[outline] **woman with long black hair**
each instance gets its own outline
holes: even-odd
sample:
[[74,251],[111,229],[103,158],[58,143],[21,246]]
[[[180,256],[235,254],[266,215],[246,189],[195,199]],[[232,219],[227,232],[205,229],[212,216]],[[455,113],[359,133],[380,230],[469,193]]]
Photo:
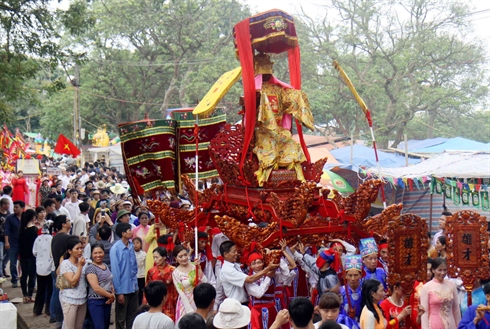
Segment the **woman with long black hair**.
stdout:
[[385,293],[383,284],[379,281],[375,279],[371,279],[364,281],[362,287],[362,302],[361,306],[362,310],[360,318],[360,329],[385,329],[387,325],[387,322],[378,304],[380,302],[385,298]]
[[19,237],[19,256],[22,273],[20,281],[23,295],[23,303],[34,302],[32,298],[36,280],[36,259],[32,251],[34,243],[38,235],[38,230],[35,225],[35,221],[37,216],[36,211],[32,209],[29,209],[22,213]]

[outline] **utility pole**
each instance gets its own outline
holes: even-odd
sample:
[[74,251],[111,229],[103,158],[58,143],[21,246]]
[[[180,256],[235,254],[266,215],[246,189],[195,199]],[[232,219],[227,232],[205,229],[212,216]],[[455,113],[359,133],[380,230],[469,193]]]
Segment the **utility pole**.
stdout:
[[[80,98],[79,94],[80,80],[80,70],[78,64],[75,64],[74,69],[74,77],[69,80],[74,88],[74,102],[73,125],[73,141],[76,146],[82,151],[81,132],[81,127],[80,104]],[[82,156],[83,158],[83,153]]]
[[80,73],[78,64],[75,64],[74,71],[74,77],[71,81],[74,88],[74,105],[73,126],[74,130],[73,131],[73,140],[76,146],[80,148],[81,145],[79,141],[80,136],[80,106],[79,95],[80,77]]

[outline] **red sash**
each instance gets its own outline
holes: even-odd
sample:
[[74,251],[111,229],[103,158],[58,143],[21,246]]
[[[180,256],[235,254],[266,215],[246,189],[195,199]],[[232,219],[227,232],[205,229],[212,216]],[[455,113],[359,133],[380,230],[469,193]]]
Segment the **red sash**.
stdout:
[[251,329],[265,329],[263,323],[266,319],[263,319],[263,309],[267,309],[267,328],[271,326],[277,316],[277,312],[274,301],[269,303],[265,303],[253,305],[249,302],[249,307],[251,310]]

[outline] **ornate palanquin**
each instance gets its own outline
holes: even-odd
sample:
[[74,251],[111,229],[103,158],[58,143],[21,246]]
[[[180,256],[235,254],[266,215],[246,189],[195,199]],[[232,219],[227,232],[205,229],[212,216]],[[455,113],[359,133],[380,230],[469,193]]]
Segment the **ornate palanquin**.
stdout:
[[175,121],[169,120],[152,120],[149,119],[141,121],[119,125],[119,130],[123,157],[126,172],[133,189],[143,192],[155,189],[173,189],[175,186],[175,149],[176,145],[175,136]]
[[471,293],[476,279],[486,279],[489,275],[489,257],[487,244],[488,240],[487,225],[486,217],[482,216],[478,213],[473,211],[459,211],[446,219],[447,257],[448,275],[451,277],[457,277],[461,279],[468,293],[468,305],[471,305],[472,299]]
[[[264,104],[271,100],[270,95],[261,94],[262,86],[257,89],[254,68],[254,52],[273,53],[288,52],[290,84],[274,80],[257,79],[262,83],[274,83],[297,93],[301,93],[300,52],[293,18],[288,14],[279,10],[272,10],[246,19],[236,24],[234,30],[235,44],[241,67],[224,74],[192,112],[198,116],[198,133],[207,135],[206,117],[211,118],[211,124],[222,123],[208,116],[229,88],[241,75],[244,93],[242,105],[242,124],[222,125],[214,138],[209,141],[209,155],[223,183],[215,184],[203,191],[197,191],[193,180],[194,170],[190,170],[181,178],[191,200],[197,200],[195,222],[190,221],[187,213],[168,211],[158,200],[148,204],[150,209],[169,226],[181,230],[187,227],[207,225],[217,226],[242,249],[250,246],[251,242],[258,242],[264,247],[278,247],[280,238],[285,238],[290,243],[300,240],[310,245],[321,245],[334,238],[341,238],[355,244],[362,238],[369,236],[364,220],[375,200],[382,182],[377,180],[365,181],[356,192],[346,197],[336,193],[334,199],[328,199],[329,191],[318,186],[327,158],[312,163],[302,135],[302,125],[312,128],[314,123],[293,114],[288,120],[294,121],[304,156],[295,162],[294,168],[279,161],[270,170],[270,176],[259,183],[256,176],[260,163],[253,150],[257,145],[255,131],[261,121],[256,121]],[[182,174],[186,163],[195,164],[194,123],[188,113],[175,112],[177,116],[186,116],[177,127],[177,139],[182,146],[176,156]],[[303,102],[297,107],[305,111],[310,111],[307,99],[301,94]],[[199,147],[200,165],[204,165],[208,158],[200,153],[204,150]],[[199,178],[208,176],[206,168],[199,169]],[[292,126],[278,125],[288,131]],[[302,171],[302,175],[297,175],[297,171]]]

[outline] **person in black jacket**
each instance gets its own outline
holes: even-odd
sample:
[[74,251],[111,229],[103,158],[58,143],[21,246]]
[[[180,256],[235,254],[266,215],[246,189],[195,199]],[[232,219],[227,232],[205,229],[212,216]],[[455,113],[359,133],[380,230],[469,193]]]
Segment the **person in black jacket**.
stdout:
[[34,243],[38,235],[38,230],[35,225],[36,215],[37,217],[36,211],[32,209],[28,209],[21,215],[21,223],[19,237],[19,241],[23,241],[19,245],[19,255],[22,274],[20,281],[23,295],[23,303],[34,302],[32,297],[36,279],[36,259],[32,251]]

